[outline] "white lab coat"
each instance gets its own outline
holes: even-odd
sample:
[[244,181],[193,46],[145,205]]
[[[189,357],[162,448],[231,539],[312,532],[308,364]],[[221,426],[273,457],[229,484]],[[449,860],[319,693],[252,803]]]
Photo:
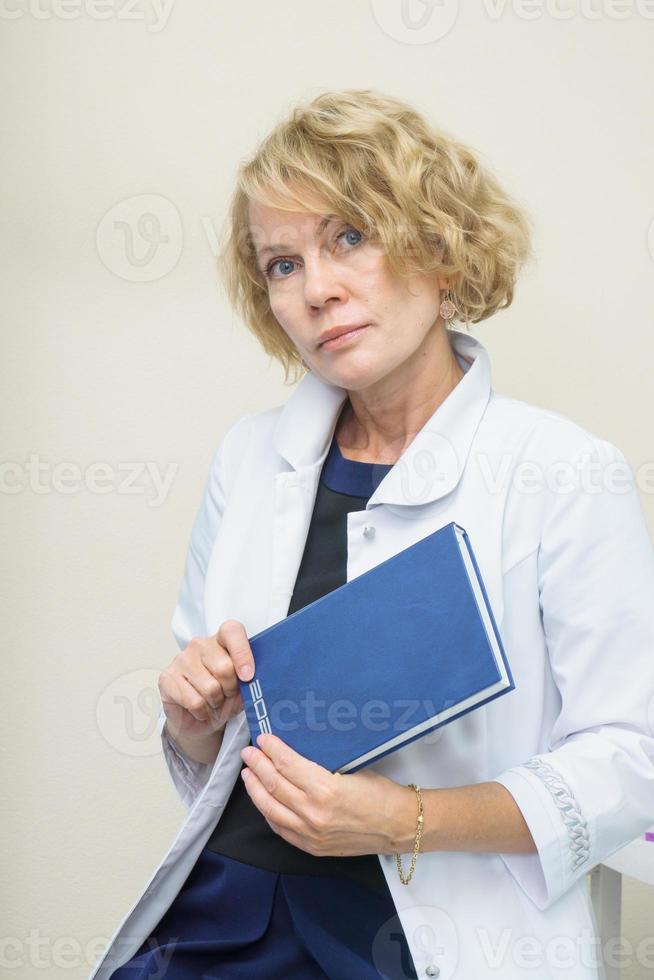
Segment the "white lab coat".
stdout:
[[[404,785],[414,781],[426,790],[494,780],[507,787],[522,812],[538,848],[534,853],[438,851],[420,853],[410,885],[400,883],[393,855],[378,855],[420,978],[438,976],[442,980],[595,979],[603,975],[595,922],[584,875],[607,856],[645,831],[654,822],[654,556],[632,472],[618,448],[559,414],[495,393],[486,349],[466,332],[449,332],[465,374],[377,487],[364,510],[347,515],[347,581],[453,520],[465,527],[470,537],[515,679],[515,690],[376,762],[371,768]],[[193,636],[211,636],[225,619],[238,619],[250,636],[286,616],[303,551],[320,474],[346,392],[307,373],[283,405],[241,417],[224,436],[215,454],[191,538],[172,629],[181,650]],[[240,750],[250,741],[244,711],[230,720],[215,764],[199,765],[182,756],[163,734],[163,711],[159,723],[164,757],[174,785],[188,810],[179,832],[135,904],[121,922],[90,977],[103,980],[132,955],[172,903],[222,813],[241,768]],[[406,870],[412,855],[401,855]]]

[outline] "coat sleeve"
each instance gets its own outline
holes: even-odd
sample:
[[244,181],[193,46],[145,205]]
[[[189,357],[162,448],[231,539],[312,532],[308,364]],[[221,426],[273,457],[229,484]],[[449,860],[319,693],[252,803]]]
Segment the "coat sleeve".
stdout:
[[575,466],[579,476],[570,492],[558,492],[549,485],[542,504],[537,562],[540,611],[553,678],[560,694],[560,708],[545,750],[493,778],[513,795],[533,836],[537,852],[500,854],[507,868],[538,908],[546,909],[593,867],[644,832],[654,821],[654,552],[641,508],[635,477],[621,452],[612,444],[591,435],[590,449]]
[[[244,436],[243,424],[253,416],[247,415],[240,418],[225,434],[213,457],[199,507],[192,526],[181,584],[171,622],[171,628],[179,649],[183,650],[194,636],[205,636],[204,597],[204,586],[209,561],[227,499],[229,479],[233,477],[234,459],[238,456]],[[162,706],[157,725],[157,729],[161,740],[163,757],[174,786],[182,801],[189,809],[204,787],[212,771],[214,763],[200,763],[189,758],[168,735],[165,726],[166,715]]]

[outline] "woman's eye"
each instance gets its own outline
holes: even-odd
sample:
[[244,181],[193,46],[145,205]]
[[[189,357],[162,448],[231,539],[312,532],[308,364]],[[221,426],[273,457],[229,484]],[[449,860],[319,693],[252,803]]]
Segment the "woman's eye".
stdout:
[[[282,258],[271,261],[264,271],[266,278],[287,278],[288,276],[282,271],[282,267],[293,266],[294,260],[286,258]],[[358,236],[354,242],[350,241],[349,244],[353,247],[359,244],[363,237],[362,233],[350,226],[342,231],[336,237],[337,242],[345,236],[351,235]],[[280,268],[280,276],[273,276],[273,271],[278,265]]]
[[363,236],[361,232],[354,228],[350,227],[339,234],[338,238],[340,239],[342,236],[347,235],[354,234],[355,236],[359,236],[359,240],[349,244],[355,244],[353,245],[359,244]]
[[272,271],[276,265],[292,265],[294,260],[286,259],[281,259],[275,260],[269,264],[265,271],[265,275],[270,278],[272,277]]

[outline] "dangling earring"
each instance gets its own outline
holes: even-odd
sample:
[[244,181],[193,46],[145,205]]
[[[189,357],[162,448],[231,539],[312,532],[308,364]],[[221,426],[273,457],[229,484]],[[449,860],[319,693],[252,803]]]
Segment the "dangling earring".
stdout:
[[439,310],[440,315],[447,324],[449,320],[451,320],[456,312],[456,308],[452,299],[452,295],[448,287],[446,298],[441,302]]

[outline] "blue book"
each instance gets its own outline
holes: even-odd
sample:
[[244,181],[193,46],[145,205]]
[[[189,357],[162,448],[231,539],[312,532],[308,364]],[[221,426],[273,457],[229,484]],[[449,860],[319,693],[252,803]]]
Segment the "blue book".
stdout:
[[253,745],[261,732],[272,732],[293,749],[332,772],[354,772],[513,689],[515,685],[475,556],[466,531],[453,521],[395,555],[249,638],[255,662],[255,677],[239,685]]

